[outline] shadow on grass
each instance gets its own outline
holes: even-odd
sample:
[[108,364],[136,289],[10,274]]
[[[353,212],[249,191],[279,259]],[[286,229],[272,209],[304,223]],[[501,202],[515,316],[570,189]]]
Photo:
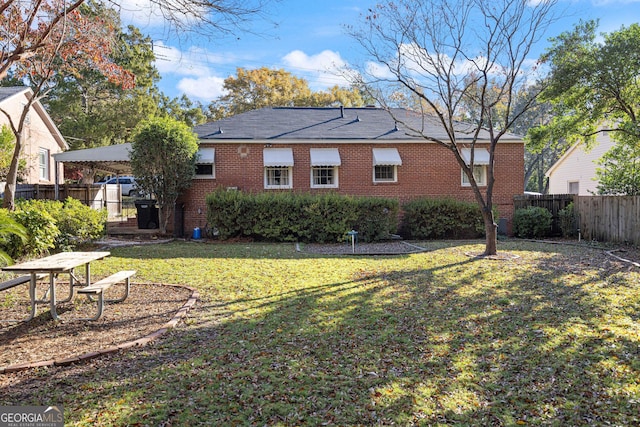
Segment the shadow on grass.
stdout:
[[353,265],[349,259],[341,266],[351,269],[349,280],[304,285],[304,280],[297,287],[219,301],[208,296],[185,328],[174,332],[159,344],[77,366],[17,376],[15,383],[0,389],[0,400],[5,404],[63,404],[68,420],[81,425],[414,425],[508,425],[531,424],[572,425],[632,425],[638,422],[640,391],[638,325],[628,316],[638,304],[638,276],[615,266],[606,271],[598,267],[595,253],[586,264],[581,253],[532,254],[517,262],[476,260],[444,250],[389,262],[382,260]]

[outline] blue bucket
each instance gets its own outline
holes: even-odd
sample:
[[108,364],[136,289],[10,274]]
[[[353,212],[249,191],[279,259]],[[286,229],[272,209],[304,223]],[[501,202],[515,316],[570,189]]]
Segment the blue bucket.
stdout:
[[201,231],[199,227],[195,227],[193,230],[193,239],[196,240],[201,238]]

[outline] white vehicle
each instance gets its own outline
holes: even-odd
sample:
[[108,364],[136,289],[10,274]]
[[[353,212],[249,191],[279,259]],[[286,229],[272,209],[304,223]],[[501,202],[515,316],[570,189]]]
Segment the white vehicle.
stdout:
[[101,185],[104,184],[120,184],[122,193],[122,195],[127,196],[135,196],[139,195],[136,183],[135,178],[130,176],[119,176],[97,183]]

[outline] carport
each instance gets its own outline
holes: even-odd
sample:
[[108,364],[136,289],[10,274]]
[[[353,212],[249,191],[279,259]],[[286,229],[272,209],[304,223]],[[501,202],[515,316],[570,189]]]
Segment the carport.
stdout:
[[[56,164],[56,176],[55,195],[56,201],[60,197],[60,189],[57,183],[59,178],[58,173],[60,163],[71,164],[77,166],[98,170],[119,176],[120,175],[131,175],[130,157],[131,143],[69,151],[55,154],[52,155]],[[97,196],[108,210],[110,215],[120,216],[123,210],[122,201],[122,196],[120,186],[117,186],[117,194],[115,189],[106,189],[101,195]]]
[[58,196],[58,163],[69,163],[119,175],[124,175],[131,174],[130,158],[131,144],[129,143],[120,144],[79,150],[75,150],[52,154],[56,164],[55,172],[56,170],[56,199]]

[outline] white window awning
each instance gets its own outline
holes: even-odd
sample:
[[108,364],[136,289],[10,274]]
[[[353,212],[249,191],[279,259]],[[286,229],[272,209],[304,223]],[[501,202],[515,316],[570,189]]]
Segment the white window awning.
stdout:
[[[474,151],[474,165],[488,165],[490,156],[487,150],[483,148],[475,148]],[[471,160],[471,149],[462,148],[461,151],[461,155],[466,164],[469,165]]]
[[289,167],[294,166],[293,153],[291,148],[263,148],[263,157],[264,167]]
[[310,154],[311,166],[341,166],[341,159],[337,148],[310,148]]
[[200,164],[211,164],[215,163],[215,148],[199,148],[198,150],[198,154],[197,163]]
[[398,151],[396,148],[373,148],[373,166],[397,166],[402,165],[402,161]]

